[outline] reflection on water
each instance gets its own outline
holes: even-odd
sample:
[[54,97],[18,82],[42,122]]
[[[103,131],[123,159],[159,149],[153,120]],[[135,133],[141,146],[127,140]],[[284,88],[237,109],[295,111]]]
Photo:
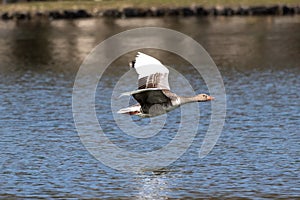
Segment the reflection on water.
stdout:
[[[70,21],[8,22],[0,22],[0,92],[0,152],[0,198],[123,198],[127,199],[206,198],[213,197],[222,198],[299,198],[299,187],[300,147],[299,127],[300,49],[300,16],[287,17],[173,18],[133,19],[94,19]],[[145,174],[123,174],[105,166],[92,157],[85,149],[81,143],[74,126],[72,114],[72,89],[77,69],[84,58],[95,45],[112,35],[124,30],[142,26],[160,26],[177,30],[189,35],[201,43],[218,65],[224,80],[227,94],[227,116],[224,130],[217,144],[211,153],[203,159],[198,159],[198,152],[209,123],[209,104],[200,104],[201,113],[198,134],[189,150],[178,160],[162,172],[145,172]],[[173,67],[187,78],[197,93],[206,91],[203,81],[192,69],[189,63],[171,53],[150,49],[144,51],[162,59],[168,65]],[[105,126],[110,138],[125,148],[145,151],[145,146],[136,144],[137,140],[128,140],[113,122],[109,102],[99,101],[96,108],[102,122]],[[119,58],[107,70],[99,86],[99,95],[110,96],[113,88],[121,76],[129,70],[126,65],[135,53],[131,52]],[[149,140],[149,149],[159,148],[174,137],[179,125],[175,123],[180,112],[174,110],[158,139]]]
[[139,177],[140,181],[140,185],[139,192],[137,196],[137,199],[167,199],[168,195],[168,185],[169,187],[168,181],[170,181],[165,175],[161,175],[159,176],[143,176]]
[[224,17],[214,18],[167,18],[137,19],[119,19],[115,20],[107,19],[94,19],[70,21],[65,21],[61,20],[55,21],[21,22],[16,23],[12,22],[0,22],[0,48],[2,64],[1,68],[18,66],[26,68],[30,67],[37,69],[50,67],[52,69],[62,68],[66,70],[76,71],[82,60],[95,46],[108,37],[125,30],[138,27],[147,26],[156,26],[170,28],[185,33],[197,40],[211,55],[218,65],[222,65],[238,67],[247,67],[251,68],[255,67],[266,66],[270,67],[275,66],[296,66],[299,62],[299,27],[300,19],[298,15],[291,17],[252,17],[242,18],[238,17],[228,18]]

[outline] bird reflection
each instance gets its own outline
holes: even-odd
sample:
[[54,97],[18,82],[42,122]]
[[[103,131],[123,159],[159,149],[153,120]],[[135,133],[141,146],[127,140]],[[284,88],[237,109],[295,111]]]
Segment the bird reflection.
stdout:
[[140,177],[138,181],[139,181],[140,185],[139,191],[137,199],[167,199],[169,187],[169,181],[165,173],[165,171],[160,171],[156,172],[151,173],[153,174],[148,175],[144,175]]

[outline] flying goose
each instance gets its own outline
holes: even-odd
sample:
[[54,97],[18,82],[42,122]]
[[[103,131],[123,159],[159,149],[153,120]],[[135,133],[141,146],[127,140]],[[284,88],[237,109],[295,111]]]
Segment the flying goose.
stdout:
[[121,109],[117,112],[122,114],[137,115],[141,117],[152,117],[160,115],[170,111],[184,104],[194,102],[203,102],[213,100],[214,98],[206,94],[201,94],[191,97],[185,97],[179,96],[171,92],[169,84],[168,79],[169,70],[158,60],[150,56],[140,52],[137,53],[136,59],[129,64],[131,68],[135,69],[138,75],[138,90],[130,92],[124,93],[120,96],[127,95],[132,95],[133,97],[138,103],[129,107]]

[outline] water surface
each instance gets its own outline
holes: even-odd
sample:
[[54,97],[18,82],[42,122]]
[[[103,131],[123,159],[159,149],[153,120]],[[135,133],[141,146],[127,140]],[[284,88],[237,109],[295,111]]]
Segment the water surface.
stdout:
[[[300,116],[299,94],[300,82],[300,19],[298,15],[293,17],[168,18],[138,19],[96,19],[65,21],[0,22],[0,112],[0,198],[128,198],[133,199],[196,198],[216,197],[221,199],[228,198],[299,198],[300,138],[299,134]],[[156,26],[170,28],[184,33],[194,38],[205,48],[215,61],[223,77],[227,98],[227,112],[226,123],[217,144],[209,155],[202,159],[198,158],[198,152],[209,123],[210,103],[200,104],[201,114],[198,133],[192,145],[183,156],[166,169],[138,174],[123,173],[107,167],[90,155],[81,142],[74,125],[72,113],[72,89],[76,73],[85,56],[100,42],[112,35],[128,29],[144,26]],[[136,151],[146,151],[138,140],[128,140],[113,122],[110,105],[103,97],[110,97],[112,89],[120,77],[128,70],[127,63],[136,53],[132,52],[117,60],[108,68],[97,89],[98,93],[97,114],[107,133],[114,142],[119,143],[122,147]],[[165,64],[173,67],[188,79],[196,92],[208,92],[202,80],[188,63],[177,56],[166,52],[151,49],[144,51],[163,60]],[[153,150],[166,144],[171,139],[178,128],[178,117],[181,113],[175,110],[160,134],[148,141],[148,148]],[[139,125],[149,122],[136,119]]]

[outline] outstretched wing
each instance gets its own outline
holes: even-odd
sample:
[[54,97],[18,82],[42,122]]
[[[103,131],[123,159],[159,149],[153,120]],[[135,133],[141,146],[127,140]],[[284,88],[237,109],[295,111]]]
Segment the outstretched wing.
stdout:
[[[155,105],[158,105],[166,107],[171,104],[171,99],[166,96],[163,91],[164,90],[149,90],[147,91],[142,92],[134,94],[133,95],[133,96],[138,102],[141,106],[143,113],[148,114],[150,113],[150,108]],[[152,115],[157,115],[154,113],[152,113]]]
[[148,88],[165,89],[170,90],[168,79],[169,70],[158,60],[150,56],[140,52],[139,51],[136,57],[136,60],[131,63],[131,66],[135,69],[138,74],[138,89],[150,89]]

